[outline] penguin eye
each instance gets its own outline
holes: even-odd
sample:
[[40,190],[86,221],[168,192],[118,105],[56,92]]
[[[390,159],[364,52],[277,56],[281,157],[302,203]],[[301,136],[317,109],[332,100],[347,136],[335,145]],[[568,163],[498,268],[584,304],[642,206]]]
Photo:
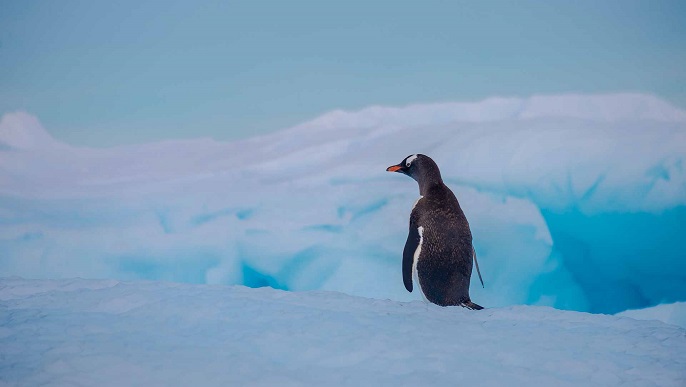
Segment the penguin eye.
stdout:
[[417,158],[417,154],[415,154],[407,158],[406,163],[406,167],[408,167],[409,168],[414,160]]

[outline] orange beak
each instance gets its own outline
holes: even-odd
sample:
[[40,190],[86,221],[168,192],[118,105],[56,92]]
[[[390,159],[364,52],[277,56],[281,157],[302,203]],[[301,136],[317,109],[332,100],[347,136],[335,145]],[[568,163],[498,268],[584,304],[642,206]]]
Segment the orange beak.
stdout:
[[401,167],[397,165],[394,165],[389,167],[388,166],[387,171],[391,172],[395,172],[401,169]]

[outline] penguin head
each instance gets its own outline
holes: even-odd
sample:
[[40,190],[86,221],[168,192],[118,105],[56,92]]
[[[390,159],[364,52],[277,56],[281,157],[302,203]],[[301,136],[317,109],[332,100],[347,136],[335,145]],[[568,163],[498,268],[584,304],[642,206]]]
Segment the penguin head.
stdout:
[[395,172],[402,173],[414,178],[412,175],[417,173],[417,167],[421,161],[419,159],[421,155],[422,159],[425,156],[418,154],[415,154],[408,156],[404,159],[399,164],[390,166],[386,170],[390,172]]
[[415,154],[408,156],[401,162],[399,164],[388,167],[386,171],[402,173],[409,176],[418,182],[420,186],[426,183],[442,183],[440,172],[436,163],[428,156],[421,154]]
[[417,153],[408,156],[399,163],[401,164],[392,165],[385,169],[389,172],[398,172],[406,175],[414,179],[419,185],[419,192],[422,196],[432,187],[436,185],[443,185],[443,180],[441,177],[441,173],[438,169],[438,165],[428,156]]

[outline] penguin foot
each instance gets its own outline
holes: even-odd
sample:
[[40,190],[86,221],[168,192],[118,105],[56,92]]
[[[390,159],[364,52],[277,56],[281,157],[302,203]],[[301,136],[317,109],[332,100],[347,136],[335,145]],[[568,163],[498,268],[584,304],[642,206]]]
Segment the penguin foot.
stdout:
[[470,301],[467,301],[460,303],[460,306],[472,310],[480,310],[484,309],[483,307],[477,304],[476,304],[469,300]]

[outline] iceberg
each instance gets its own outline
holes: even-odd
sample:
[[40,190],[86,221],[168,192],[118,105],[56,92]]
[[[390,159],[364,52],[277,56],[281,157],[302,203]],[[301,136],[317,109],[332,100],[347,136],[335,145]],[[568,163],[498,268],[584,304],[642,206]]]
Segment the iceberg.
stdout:
[[538,305],[598,313],[612,313],[686,300],[686,171],[686,113],[653,95],[613,94],[491,98],[483,101],[368,108],[353,112],[333,111],[309,122],[271,134],[232,142],[219,142],[212,139],[176,140],[101,149],[72,147],[51,138],[36,118],[26,113],[5,113],[0,125],[0,274],[45,279],[76,277],[125,280],[160,280],[204,284],[242,285],[300,291],[320,290],[408,302],[420,297],[403,289],[400,264],[409,213],[418,193],[414,184],[384,171],[389,163],[413,153],[426,153],[438,162],[446,182],[456,194],[470,222],[486,287],[472,286],[472,299],[485,306]]

